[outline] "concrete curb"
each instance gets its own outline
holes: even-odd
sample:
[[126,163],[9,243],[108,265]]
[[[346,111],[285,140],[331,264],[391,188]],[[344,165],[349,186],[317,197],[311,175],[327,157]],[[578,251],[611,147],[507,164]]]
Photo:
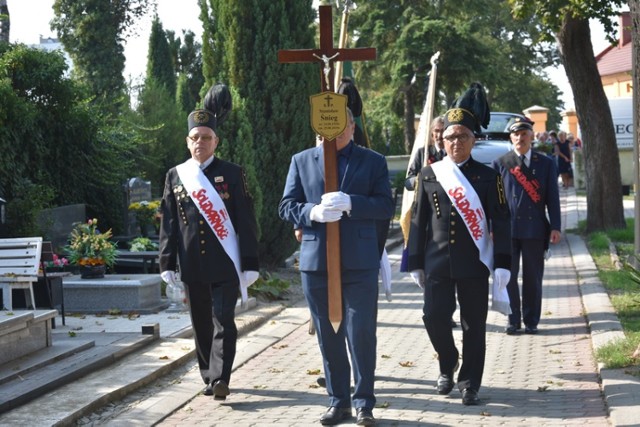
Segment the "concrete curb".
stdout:
[[[598,276],[598,270],[589,252],[583,239],[578,235],[566,233],[569,248],[577,274],[584,312],[590,331],[591,341],[594,354],[601,348],[625,337],[620,321],[613,307],[607,291]],[[640,378],[633,376],[624,369],[606,369],[599,363],[596,368],[600,376],[603,395],[607,404],[611,423],[615,426],[640,426]],[[576,227],[578,220],[577,200],[575,193],[567,198],[567,223]]]

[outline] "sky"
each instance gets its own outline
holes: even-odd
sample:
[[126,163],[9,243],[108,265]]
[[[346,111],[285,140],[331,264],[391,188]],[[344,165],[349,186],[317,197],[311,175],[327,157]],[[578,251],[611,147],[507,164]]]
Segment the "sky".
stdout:
[[[50,30],[49,22],[53,17],[52,5],[54,0],[7,0],[8,6],[11,18],[11,42],[21,42],[27,44],[38,44],[40,35],[46,37],[56,37],[55,33]],[[183,29],[190,29],[200,38],[202,31],[202,27],[199,18],[199,9],[197,5],[197,0],[158,0],[158,15],[165,30],[171,30],[181,37]],[[138,37],[129,38],[125,46],[126,63],[125,68],[125,79],[135,81],[144,76],[147,61],[148,39],[150,33],[152,14],[150,13],[136,26]],[[562,98],[565,104],[565,108],[573,108],[573,96],[564,71],[564,67],[560,66],[556,68],[550,68],[546,70],[550,78],[559,88],[563,93]],[[592,41],[594,48],[594,54],[598,54],[607,47],[602,26],[592,20],[591,25]]]

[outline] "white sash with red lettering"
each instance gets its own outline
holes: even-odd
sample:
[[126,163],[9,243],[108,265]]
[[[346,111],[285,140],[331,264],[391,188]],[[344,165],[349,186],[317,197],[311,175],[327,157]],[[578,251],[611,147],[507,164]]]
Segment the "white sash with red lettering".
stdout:
[[480,200],[474,189],[455,163],[451,160],[449,156],[445,156],[441,161],[430,164],[433,170],[439,183],[441,184],[454,206],[462,218],[472,238],[480,253],[480,259],[487,267],[492,274],[493,270],[493,244],[489,234],[488,222]]
[[187,192],[210,227],[234,265],[239,279],[242,299],[243,304],[248,298],[248,285],[241,267],[238,238],[223,201],[204,174],[195,160],[190,159],[176,167],[177,172]]

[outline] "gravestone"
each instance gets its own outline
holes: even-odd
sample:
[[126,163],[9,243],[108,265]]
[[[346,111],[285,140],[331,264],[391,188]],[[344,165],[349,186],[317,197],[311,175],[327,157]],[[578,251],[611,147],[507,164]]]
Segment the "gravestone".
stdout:
[[135,236],[140,234],[138,225],[135,214],[127,209],[131,203],[147,201],[148,202],[152,200],[151,187],[151,181],[146,181],[139,177],[135,177],[130,179],[129,179],[125,185],[125,202],[124,213],[125,225],[124,229],[127,236]]
[[41,211],[38,217],[38,225],[43,234],[45,240],[51,241],[55,253],[60,253],[58,249],[68,244],[68,237],[73,229],[75,223],[82,223],[86,221],[86,208],[84,204],[73,204],[49,209],[45,209]]

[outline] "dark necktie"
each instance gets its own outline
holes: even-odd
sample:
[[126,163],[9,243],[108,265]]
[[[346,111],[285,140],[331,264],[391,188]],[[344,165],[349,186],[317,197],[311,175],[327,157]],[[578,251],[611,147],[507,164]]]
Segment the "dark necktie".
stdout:
[[527,167],[526,163],[526,159],[525,154],[524,156],[523,154],[519,156],[521,165],[524,167]]
[[338,154],[338,160],[337,158],[338,168],[338,185],[340,185],[344,177],[346,170],[349,158],[347,154],[343,152],[346,150],[341,150]]

